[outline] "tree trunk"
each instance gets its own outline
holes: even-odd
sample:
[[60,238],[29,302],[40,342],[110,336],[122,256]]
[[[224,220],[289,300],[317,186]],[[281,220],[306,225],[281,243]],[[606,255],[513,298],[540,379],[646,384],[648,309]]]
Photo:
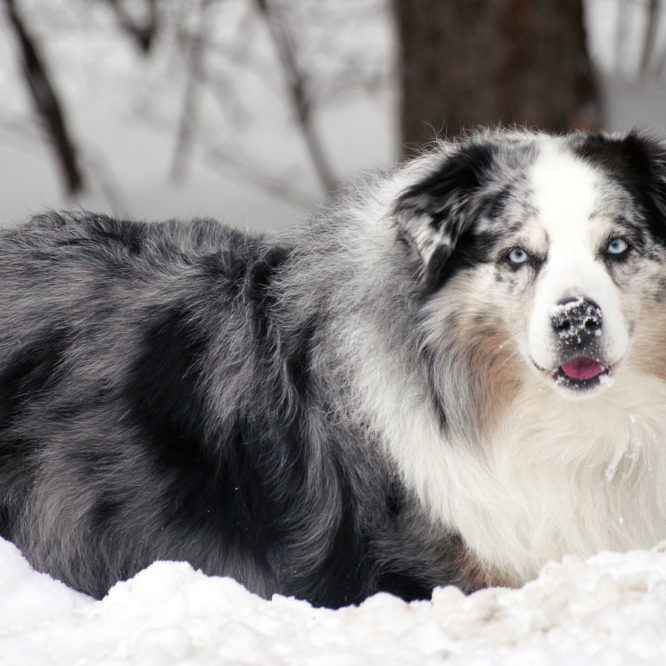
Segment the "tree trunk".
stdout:
[[582,0],[393,0],[397,25],[401,74],[401,138],[405,153],[432,140],[437,136],[454,136],[463,130],[479,126],[522,125],[554,132],[562,132],[576,128],[596,128],[600,122],[600,110],[592,66],[587,52]]

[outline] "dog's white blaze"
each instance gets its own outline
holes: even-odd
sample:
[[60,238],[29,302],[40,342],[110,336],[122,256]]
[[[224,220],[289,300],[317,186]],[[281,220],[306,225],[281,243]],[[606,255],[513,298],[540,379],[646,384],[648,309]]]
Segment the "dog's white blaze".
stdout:
[[563,149],[556,139],[544,142],[529,176],[538,217],[534,222],[544,229],[547,237],[547,259],[538,277],[528,331],[528,353],[536,365],[544,370],[555,371],[561,362],[555,352],[551,315],[554,306],[564,300],[574,298],[593,299],[600,307],[603,314],[603,331],[601,341],[606,363],[614,364],[621,360],[627,351],[628,340],[627,327],[622,315],[621,305],[617,289],[599,255],[599,247],[604,241],[609,222],[601,213],[601,194],[604,188],[603,174]]

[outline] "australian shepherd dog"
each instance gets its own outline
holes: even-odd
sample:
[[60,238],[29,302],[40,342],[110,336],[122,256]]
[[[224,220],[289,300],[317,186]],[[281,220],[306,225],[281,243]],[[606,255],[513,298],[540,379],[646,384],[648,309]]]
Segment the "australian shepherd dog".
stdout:
[[231,576],[264,598],[278,592],[332,607],[358,602],[379,590],[409,599],[427,598],[436,585],[453,584],[468,592],[489,585],[517,586],[534,577],[547,560],[599,551],[651,547],[666,535],[666,146],[642,134],[550,136],[522,131],[488,131],[445,143],[389,174],[374,175],[348,189],[302,228],[272,236],[249,236],[212,221],[141,223],[85,213],[45,214],[0,235],[0,534],[16,543],[34,567],[96,597],[157,559],[184,560],[209,574]]

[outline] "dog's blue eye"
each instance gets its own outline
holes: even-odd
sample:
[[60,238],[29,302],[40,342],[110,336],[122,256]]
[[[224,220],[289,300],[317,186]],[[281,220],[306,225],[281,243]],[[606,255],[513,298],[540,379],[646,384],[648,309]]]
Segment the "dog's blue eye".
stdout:
[[518,265],[526,263],[529,259],[529,255],[526,251],[519,247],[514,247],[516,248],[511,249],[507,255],[507,259],[511,264]]
[[607,247],[607,253],[611,255],[618,255],[622,254],[628,250],[629,246],[627,242],[621,238],[613,238],[609,243]]

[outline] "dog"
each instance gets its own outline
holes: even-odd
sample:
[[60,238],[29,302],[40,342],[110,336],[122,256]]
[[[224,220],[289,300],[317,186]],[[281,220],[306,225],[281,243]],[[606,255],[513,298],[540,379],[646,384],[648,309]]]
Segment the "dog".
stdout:
[[35,568],[95,597],[158,559],[184,560],[209,574],[231,576],[264,598],[279,592],[335,609],[383,590],[408,600],[428,598],[436,585],[454,584],[467,593],[488,585],[518,586],[534,577],[548,560],[600,551],[649,547],[666,537],[666,146],[645,135],[574,134],[556,137],[522,130],[482,131],[445,143],[388,174],[373,174],[315,214],[307,226],[270,237],[246,235],[213,221],[147,223],[116,220],[90,213],[47,213],[0,234],[0,534],[16,543]]

